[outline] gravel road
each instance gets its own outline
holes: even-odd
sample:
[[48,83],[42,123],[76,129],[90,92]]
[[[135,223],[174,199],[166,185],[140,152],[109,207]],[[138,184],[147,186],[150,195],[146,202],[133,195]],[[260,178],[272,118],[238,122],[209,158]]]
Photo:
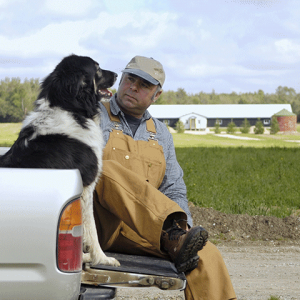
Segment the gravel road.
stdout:
[[218,247],[222,254],[229,271],[237,296],[239,300],[265,300],[269,299],[271,295],[276,296],[283,300],[300,300],[300,248],[298,245],[292,246],[283,246],[259,245],[257,246],[230,247],[226,246]]
[[[254,245],[231,246],[223,245],[218,247],[222,254],[229,271],[237,296],[238,300],[267,300],[272,296],[276,296],[283,300],[300,300],[300,245],[286,245],[282,246],[261,243]],[[184,300],[184,292],[163,292],[158,289],[154,288],[152,289],[120,289],[118,293],[117,299],[146,300],[154,299],[157,300],[165,299],[172,300]]]

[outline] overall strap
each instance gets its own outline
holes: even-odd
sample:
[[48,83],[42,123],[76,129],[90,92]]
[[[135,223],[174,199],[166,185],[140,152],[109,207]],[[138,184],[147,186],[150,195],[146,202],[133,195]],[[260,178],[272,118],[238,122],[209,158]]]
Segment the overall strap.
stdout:
[[110,119],[112,122],[116,122],[120,123],[120,121],[119,117],[112,114],[110,108],[110,102],[102,102],[102,103],[105,107],[109,115]]
[[146,121],[147,131],[151,132],[152,133],[156,134],[156,130],[154,122],[152,118],[151,118]]
[[[146,121],[147,131],[150,132],[150,139],[154,139],[156,132],[156,130],[154,122],[152,118],[151,118]],[[102,102],[102,103],[105,107],[109,115],[111,121],[116,123],[120,123],[120,121],[119,117],[112,114],[110,108],[110,102]]]

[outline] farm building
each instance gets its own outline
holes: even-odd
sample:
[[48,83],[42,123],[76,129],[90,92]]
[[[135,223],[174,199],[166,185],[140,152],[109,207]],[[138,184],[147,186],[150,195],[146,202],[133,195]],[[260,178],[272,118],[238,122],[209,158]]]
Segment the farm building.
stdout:
[[297,115],[285,109],[284,109],[279,112],[273,115],[277,118],[280,130],[281,131],[297,131]]
[[290,104],[227,104],[223,105],[219,104],[207,105],[197,104],[199,105],[186,104],[188,105],[151,105],[148,110],[152,116],[157,118],[171,127],[175,127],[176,123],[181,120],[185,126],[185,129],[192,130],[204,130],[208,127],[214,127],[217,119],[221,127],[227,127],[232,120],[238,127],[242,126],[242,123],[246,118],[253,127],[260,118],[266,128],[270,125],[272,116],[284,109],[291,113],[293,112]]

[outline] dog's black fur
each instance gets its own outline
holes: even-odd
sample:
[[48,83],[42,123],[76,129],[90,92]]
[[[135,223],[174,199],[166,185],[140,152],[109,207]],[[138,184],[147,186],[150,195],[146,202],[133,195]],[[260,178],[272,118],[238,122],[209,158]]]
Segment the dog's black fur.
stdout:
[[93,191],[100,175],[102,170],[102,153],[103,143],[102,132],[100,128],[100,117],[99,102],[102,97],[106,97],[109,93],[107,89],[114,84],[117,74],[113,72],[100,69],[99,64],[89,57],[70,55],[62,60],[50,75],[48,75],[42,83],[40,93],[35,103],[35,109],[25,119],[18,138],[8,152],[0,158],[0,167],[19,168],[79,169],[84,187],[82,197],[84,237],[84,249],[89,252],[90,256],[86,257],[85,262],[90,260],[95,264],[99,263],[119,265],[114,259],[106,257],[99,246],[93,215]]
[[[51,108],[57,107],[62,109],[71,113],[78,124],[84,128],[87,128],[86,123],[88,119],[92,119],[99,114],[99,102],[102,96],[98,91],[111,87],[114,83],[117,75],[110,71],[100,69],[98,63],[88,57],[84,57],[72,55],[63,59],[49,76],[45,78],[41,85],[41,89],[38,99],[47,99]],[[0,167],[29,168],[79,169],[81,174],[84,186],[89,185],[94,179],[97,173],[97,158],[95,154],[88,145],[76,139],[69,137],[67,133],[39,135],[35,138],[28,141],[34,134],[36,130],[35,125],[30,125],[23,127],[18,138],[8,153],[0,158]],[[40,103],[36,102],[37,109]]]

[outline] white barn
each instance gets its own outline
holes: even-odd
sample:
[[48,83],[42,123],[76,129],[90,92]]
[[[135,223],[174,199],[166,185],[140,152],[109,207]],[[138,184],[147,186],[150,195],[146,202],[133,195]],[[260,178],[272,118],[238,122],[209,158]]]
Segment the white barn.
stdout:
[[266,127],[270,125],[272,116],[283,109],[285,109],[292,113],[292,109],[290,104],[215,104],[211,105],[201,104],[197,105],[189,104],[184,105],[151,105],[148,110],[152,116],[167,124],[172,127],[174,127],[178,120],[181,120],[187,129],[203,130],[208,127],[214,127],[217,119],[221,127],[227,127],[231,120],[235,122],[236,126],[241,126],[242,122],[246,119],[249,121],[251,126],[255,125],[255,124],[259,118]]

